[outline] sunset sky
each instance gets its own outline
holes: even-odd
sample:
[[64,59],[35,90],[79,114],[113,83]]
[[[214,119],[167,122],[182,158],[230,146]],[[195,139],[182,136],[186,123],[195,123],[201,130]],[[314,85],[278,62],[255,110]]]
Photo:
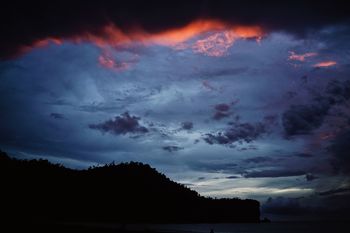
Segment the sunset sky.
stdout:
[[0,149],[17,158],[42,158],[74,168],[86,168],[92,165],[114,162],[140,161],[149,164],[175,181],[181,183],[205,196],[252,198],[260,201],[264,215],[278,216],[282,219],[334,215],[350,210],[350,21],[349,8],[341,1],[324,2],[230,1],[129,1],[115,1],[39,2],[25,5],[10,3],[1,8],[0,69]]

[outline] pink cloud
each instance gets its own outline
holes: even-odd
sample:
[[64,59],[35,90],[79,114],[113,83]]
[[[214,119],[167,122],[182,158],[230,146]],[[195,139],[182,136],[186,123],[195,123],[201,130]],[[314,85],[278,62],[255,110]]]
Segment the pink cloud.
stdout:
[[296,54],[296,53],[292,51],[288,52],[290,53],[290,56],[287,58],[290,60],[294,60],[302,62],[305,61],[306,58],[315,56],[318,54],[314,52],[311,52],[303,54]]
[[108,50],[104,50],[100,56],[98,57],[98,61],[101,66],[105,68],[120,72],[123,71],[128,70],[132,65],[136,63],[136,59],[134,58],[130,60],[126,61],[117,61],[113,56]]
[[219,31],[209,36],[204,39],[197,40],[192,46],[193,51],[196,53],[204,54],[204,55],[216,57],[221,57],[226,55],[229,48],[233,45],[236,40],[241,39],[246,39],[255,38],[259,42],[263,34],[259,27],[238,27],[236,28],[232,28],[228,30]]
[[[221,56],[232,44],[236,38],[261,38],[264,33],[263,29],[259,26],[236,25],[232,25],[222,21],[210,19],[197,19],[184,26],[152,33],[145,31],[141,26],[135,26],[126,32],[127,31],[121,29],[113,23],[109,23],[99,29],[99,33],[94,33],[88,32],[68,37],[52,38],[44,38],[35,42],[28,46],[24,46],[21,50],[22,53],[27,52],[33,48],[45,46],[49,41],[59,45],[64,41],[68,41],[76,43],[89,42],[103,49],[110,47],[126,46],[135,43],[146,45],[158,45],[171,47],[178,50],[184,49],[188,47],[185,42],[198,36],[210,32],[223,32],[222,36],[215,35],[212,37],[205,39],[207,41],[198,42],[198,45],[194,49],[199,52],[211,56]],[[111,66],[112,62],[105,59],[106,58],[101,58],[102,62],[107,64],[107,66]],[[218,37],[226,37],[223,39]]]
[[337,64],[337,62],[333,61],[323,61],[325,62],[320,62],[312,66],[318,68],[325,67],[329,67],[333,66]]

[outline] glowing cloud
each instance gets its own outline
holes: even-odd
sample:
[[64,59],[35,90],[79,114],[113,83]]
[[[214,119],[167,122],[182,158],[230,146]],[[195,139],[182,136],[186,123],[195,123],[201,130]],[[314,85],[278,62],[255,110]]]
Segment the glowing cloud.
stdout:
[[[196,20],[182,27],[170,29],[155,33],[151,33],[139,28],[135,27],[124,32],[115,25],[111,23],[102,28],[98,33],[94,33],[88,32],[71,37],[63,38],[49,38],[34,42],[31,46],[27,46],[23,52],[27,52],[31,48],[41,47],[48,44],[51,41],[56,44],[61,44],[63,40],[79,43],[85,42],[92,43],[102,48],[110,47],[127,46],[133,43],[140,43],[144,45],[157,45],[168,46],[177,49],[184,49],[189,47],[183,43],[197,36],[210,32],[216,32],[205,39],[198,40],[192,47],[195,52],[205,54],[209,56],[222,56],[233,43],[236,39],[255,38],[258,40],[263,36],[263,32],[261,28],[257,26],[243,26],[231,25],[215,20],[210,20]],[[107,63],[111,63],[109,60]]]
[[337,62],[333,61],[326,61],[318,63],[312,66],[318,68],[325,67],[329,67],[333,66],[337,64]]
[[150,33],[138,28],[134,28],[127,32],[122,31],[112,24],[107,25],[102,31],[102,33],[98,35],[88,34],[73,39],[78,42],[85,40],[96,44],[102,47],[105,46],[116,46],[136,42],[142,43],[147,45],[152,44],[167,46],[178,46],[182,43],[197,36],[205,33],[214,31],[224,33],[228,40],[230,41],[234,38],[258,38],[262,37],[263,33],[262,29],[257,26],[234,26],[226,24],[220,21],[212,20],[198,20],[190,23],[185,26],[179,28],[171,29],[156,33]]
[[206,39],[198,40],[192,47],[195,53],[201,53],[209,56],[213,56],[217,57],[224,56],[229,48],[232,46],[235,40],[235,34],[229,31],[224,31],[226,32],[220,32],[210,36]]
[[233,28],[230,30],[226,30],[218,32],[204,39],[201,39],[195,42],[192,48],[195,53],[199,53],[204,54],[208,56],[220,57],[226,55],[227,51],[234,43],[238,39],[255,38],[259,41],[263,33],[259,27],[239,27],[237,28]]
[[303,54],[296,54],[296,53],[292,51],[288,52],[290,53],[290,56],[287,58],[290,60],[294,60],[302,62],[305,61],[306,58],[315,56],[318,54],[314,52],[311,52]]
[[165,31],[160,33],[149,35],[144,35],[143,40],[145,42],[151,43],[168,46],[174,46],[178,44],[186,41],[190,39],[203,33],[215,30],[224,30],[227,25],[219,21],[209,20],[199,20],[191,23],[181,28],[173,29]]
[[136,63],[136,59],[134,58],[130,60],[127,61],[119,62],[115,59],[110,51],[106,50],[105,49],[99,57],[98,56],[98,61],[101,66],[105,68],[110,69],[114,71],[118,71],[119,72],[124,71],[128,69],[135,63]]
[[22,54],[29,52],[31,49],[35,48],[39,48],[47,46],[51,43],[57,45],[61,45],[63,42],[63,40],[58,38],[45,38],[47,39],[43,39],[36,41],[31,45],[26,45],[22,46],[19,50],[19,53]]

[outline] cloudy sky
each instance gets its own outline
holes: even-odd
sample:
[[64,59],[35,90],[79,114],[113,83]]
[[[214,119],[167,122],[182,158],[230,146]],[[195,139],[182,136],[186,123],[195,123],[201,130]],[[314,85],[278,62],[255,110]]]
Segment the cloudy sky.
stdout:
[[151,165],[172,179],[187,186],[205,196],[251,198],[260,200],[264,214],[278,215],[282,219],[313,216],[317,213],[335,216],[350,208],[350,143],[350,43],[349,10],[338,0],[331,6],[321,3],[295,3],[285,4],[270,2],[263,5],[253,1],[185,1],[139,3],[132,1],[125,3],[98,2],[68,4],[63,1],[55,4],[5,5],[1,19],[3,35],[0,42],[0,149],[18,158],[44,158],[70,167],[82,169],[92,165],[113,162],[140,161]]

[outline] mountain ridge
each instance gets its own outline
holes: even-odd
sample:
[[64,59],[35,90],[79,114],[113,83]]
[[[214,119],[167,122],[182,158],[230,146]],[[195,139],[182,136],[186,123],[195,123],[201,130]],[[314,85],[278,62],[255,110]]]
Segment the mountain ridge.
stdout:
[[46,160],[21,160],[9,157],[5,152],[0,152],[0,177],[2,181],[2,190],[1,195],[2,205],[1,216],[7,218],[40,219],[44,221],[84,221],[130,223],[199,223],[210,222],[214,223],[225,222],[259,222],[260,214],[260,203],[254,200],[241,200],[237,198],[229,199],[215,199],[200,196],[197,192],[173,181],[153,168],[146,164],[135,162],[116,164],[112,163],[102,166],[93,167],[83,170],[76,170],[57,164],[53,164]]

